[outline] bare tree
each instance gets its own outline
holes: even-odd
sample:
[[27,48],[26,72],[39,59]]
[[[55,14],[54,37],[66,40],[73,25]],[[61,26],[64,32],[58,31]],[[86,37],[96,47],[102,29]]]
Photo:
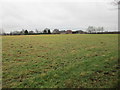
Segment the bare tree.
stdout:
[[120,0],[114,0],[113,3],[115,5],[120,5]]
[[39,33],[38,29],[35,29],[35,32],[38,33]]
[[87,29],[88,34],[89,33],[93,33],[102,32],[104,31],[104,27],[97,27],[89,26]]
[[99,32],[103,32],[104,31],[104,27],[98,27],[96,31]]
[[87,29],[88,33],[92,33],[95,32],[95,27],[91,26],[90,25]]
[[23,35],[24,35],[25,30],[23,28],[21,32],[20,30],[20,34]]
[[105,31],[104,30],[104,27],[101,27],[101,32]]
[[54,29],[52,33],[55,34],[59,34],[59,32],[60,34],[59,29]]
[[114,1],[110,3],[113,3],[111,4],[118,7],[115,9],[120,9],[120,0],[112,0]]

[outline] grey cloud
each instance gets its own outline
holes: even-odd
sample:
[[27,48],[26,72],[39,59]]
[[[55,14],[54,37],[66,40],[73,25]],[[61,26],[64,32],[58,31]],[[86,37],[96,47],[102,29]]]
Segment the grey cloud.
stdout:
[[82,29],[86,29],[89,25],[98,26],[103,26],[107,29],[105,30],[116,29],[117,29],[117,12],[116,10],[112,11],[108,9],[113,7],[105,2],[71,2],[50,2],[32,2],[34,3],[26,2],[4,2],[3,5],[3,25],[6,31],[8,31],[20,29],[24,28],[27,29],[33,29],[37,28],[42,30],[42,29],[47,27],[52,29],[54,28],[69,29],[75,29],[79,28]]

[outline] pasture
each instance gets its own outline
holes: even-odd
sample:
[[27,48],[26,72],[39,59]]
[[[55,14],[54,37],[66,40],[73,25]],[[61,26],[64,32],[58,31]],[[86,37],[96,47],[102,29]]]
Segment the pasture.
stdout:
[[2,87],[5,88],[113,88],[117,86],[118,82],[118,71],[120,67],[120,65],[118,65],[118,35],[116,34],[80,34],[72,35],[74,34],[69,34],[67,35],[31,35],[9,36],[2,36],[2,68],[3,72],[2,77]]

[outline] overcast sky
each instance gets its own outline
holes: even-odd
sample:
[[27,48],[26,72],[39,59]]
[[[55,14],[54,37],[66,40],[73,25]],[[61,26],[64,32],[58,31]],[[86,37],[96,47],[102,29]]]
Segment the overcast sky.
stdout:
[[[2,12],[0,12],[1,15],[2,13],[2,27],[6,33],[12,31],[25,29],[30,30],[36,30],[34,29],[42,30],[45,28],[49,28],[52,30],[55,28],[57,28],[61,30],[68,29],[77,30],[81,29],[85,31],[88,26],[102,26],[106,29],[104,30],[117,30],[118,28],[118,10],[115,9],[115,6],[114,6],[110,3],[114,0],[2,0],[1,3],[2,6],[1,7]],[[1,24],[1,20],[0,22]]]

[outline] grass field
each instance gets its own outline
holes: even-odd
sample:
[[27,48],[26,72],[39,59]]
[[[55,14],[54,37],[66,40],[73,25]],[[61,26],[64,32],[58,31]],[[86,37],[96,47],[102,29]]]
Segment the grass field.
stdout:
[[118,65],[118,35],[116,34],[99,34],[101,35],[95,34],[79,34],[77,35],[37,35],[9,36],[3,36],[2,39],[2,45],[3,43],[2,52],[2,60],[3,78],[2,82],[3,88],[75,88],[113,88],[117,86],[118,82],[118,71],[120,67],[120,65]]

